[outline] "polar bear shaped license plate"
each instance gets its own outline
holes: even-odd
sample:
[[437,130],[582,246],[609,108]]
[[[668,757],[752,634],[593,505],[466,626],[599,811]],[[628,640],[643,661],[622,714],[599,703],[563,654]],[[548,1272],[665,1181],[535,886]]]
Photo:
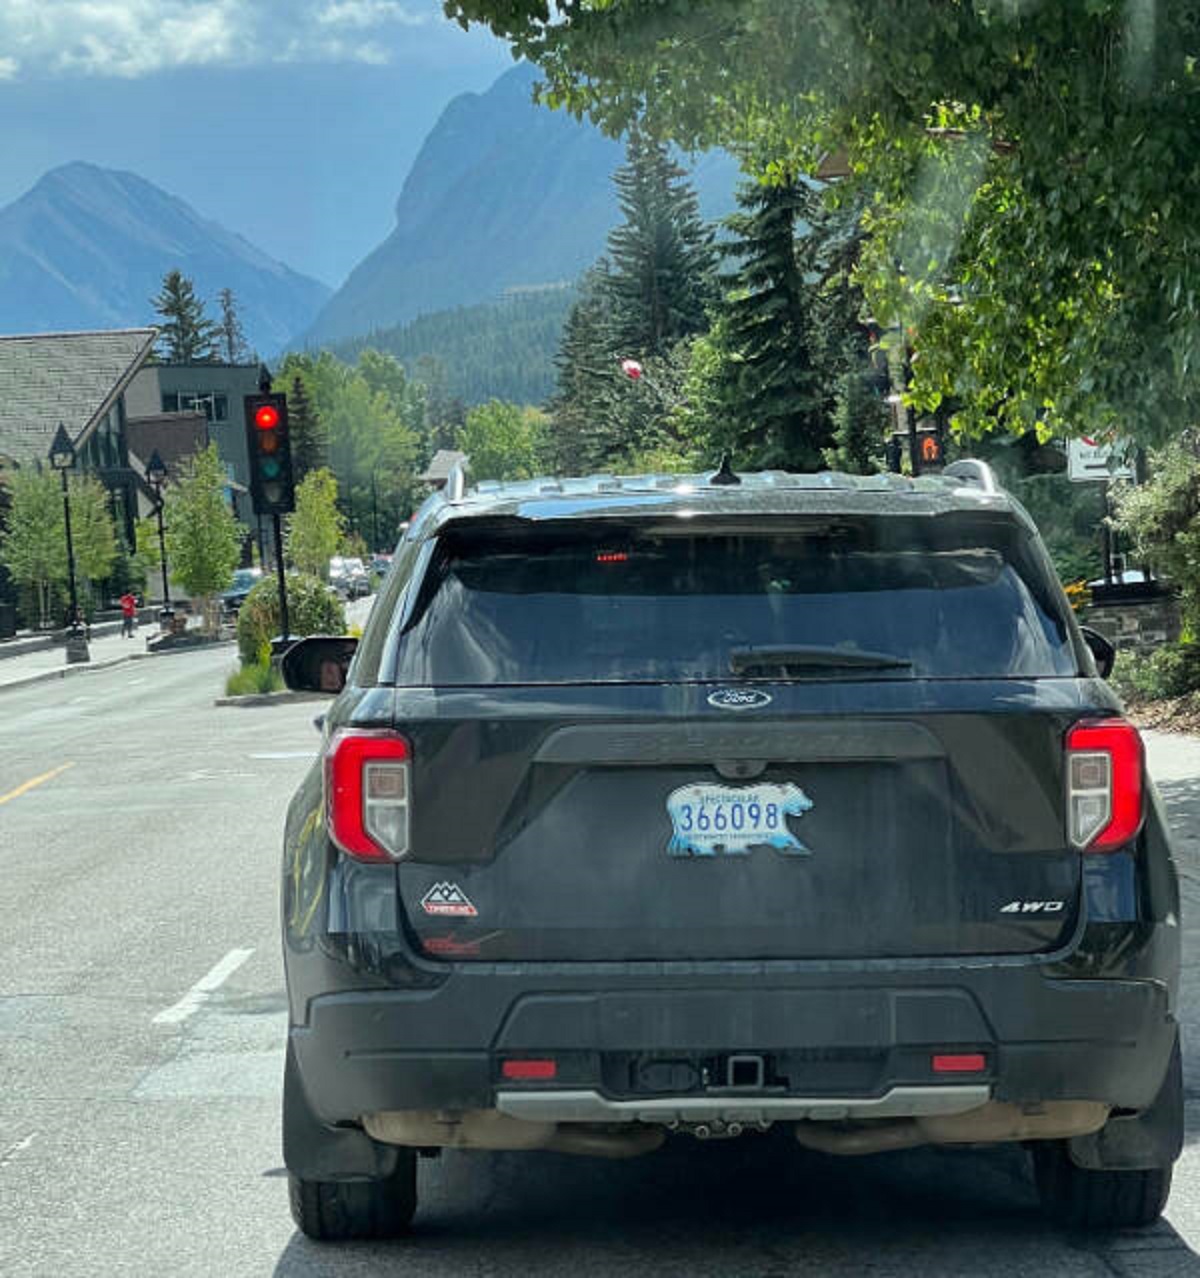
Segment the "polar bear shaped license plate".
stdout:
[[775,783],[746,786],[729,786],[699,783],[678,787],[667,798],[667,810],[674,830],[667,850],[674,856],[746,855],[756,846],[767,845],[787,855],[809,855],[810,851],[789,828],[788,819],[801,817],[812,809],[813,802],[800,787],[792,783]]

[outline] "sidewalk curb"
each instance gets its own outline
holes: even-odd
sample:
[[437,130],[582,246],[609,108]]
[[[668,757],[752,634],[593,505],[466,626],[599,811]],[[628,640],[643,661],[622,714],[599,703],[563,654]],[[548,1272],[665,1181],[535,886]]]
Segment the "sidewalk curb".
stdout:
[[[0,640],[0,661],[17,658],[37,652],[44,652],[63,645],[63,631],[44,632],[21,638]],[[88,627],[89,638],[107,637],[119,633],[124,623],[118,619],[94,623]],[[141,609],[138,623],[144,627],[154,624],[154,614],[158,609]]]
[[[76,675],[101,672],[131,661],[172,655],[170,649],[162,652],[134,651],[107,660],[67,665],[52,670],[42,671],[15,680],[0,682],[0,696],[11,690],[19,690],[41,683]],[[178,649],[178,653],[200,651],[225,645],[221,643]]]
[[319,701],[327,701],[332,699],[331,695],[315,692],[291,691],[283,691],[274,693],[237,695],[214,698],[213,705],[219,707],[251,707]]
[[140,657],[149,657],[149,653],[130,653],[106,661],[82,663],[36,673],[21,678],[0,683],[0,695],[7,691],[25,688],[36,684],[64,678],[72,675],[103,671]]

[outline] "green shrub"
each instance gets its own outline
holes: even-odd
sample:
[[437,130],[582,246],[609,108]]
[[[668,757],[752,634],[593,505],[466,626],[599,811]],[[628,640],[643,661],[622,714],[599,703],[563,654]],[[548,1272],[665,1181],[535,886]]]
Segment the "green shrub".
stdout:
[[271,662],[268,647],[255,663],[246,665],[230,673],[226,682],[226,695],[234,696],[269,693],[281,690],[285,684],[277,668]]
[[1126,650],[1118,653],[1111,681],[1124,698],[1136,701],[1151,701],[1182,696],[1200,689],[1200,645],[1171,643],[1143,656]]
[[[344,634],[346,625],[344,611],[340,600],[316,577],[298,573],[287,573],[289,624],[292,635]],[[253,587],[238,613],[237,634],[239,653],[243,664],[249,667],[258,661],[260,651],[281,630],[277,583],[275,576],[260,581]]]

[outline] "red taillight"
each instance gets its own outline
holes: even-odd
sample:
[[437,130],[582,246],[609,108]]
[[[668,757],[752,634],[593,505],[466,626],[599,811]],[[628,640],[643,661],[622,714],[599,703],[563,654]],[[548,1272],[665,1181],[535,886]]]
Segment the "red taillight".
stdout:
[[1067,732],[1066,745],[1068,834],[1073,847],[1089,853],[1113,851],[1129,843],[1138,833],[1143,822],[1144,756],[1142,741],[1136,729],[1122,718],[1078,722]]
[[553,1059],[516,1059],[503,1061],[501,1068],[502,1076],[507,1079],[524,1081],[533,1080],[547,1081],[556,1078],[557,1066]]
[[347,854],[363,861],[391,861],[401,859],[409,850],[410,745],[405,738],[390,732],[357,731],[352,729],[336,732],[326,755],[325,794],[328,827],[331,838]]
[[986,1067],[986,1057],[981,1053],[946,1053],[942,1054],[934,1054],[931,1059],[931,1065],[934,1073],[973,1073],[983,1072]]

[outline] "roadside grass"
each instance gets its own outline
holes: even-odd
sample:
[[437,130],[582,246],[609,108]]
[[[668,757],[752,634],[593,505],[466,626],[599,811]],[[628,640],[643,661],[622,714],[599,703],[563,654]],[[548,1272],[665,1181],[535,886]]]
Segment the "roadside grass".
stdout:
[[261,654],[258,661],[235,670],[227,676],[225,690],[227,696],[233,696],[272,693],[283,689],[284,683],[279,671],[271,662],[268,654]]

